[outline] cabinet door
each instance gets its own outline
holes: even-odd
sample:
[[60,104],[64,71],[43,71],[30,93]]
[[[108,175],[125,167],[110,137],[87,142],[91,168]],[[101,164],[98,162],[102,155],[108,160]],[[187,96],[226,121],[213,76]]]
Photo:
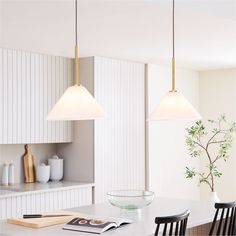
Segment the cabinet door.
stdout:
[[145,189],[145,65],[140,63],[135,63],[99,57],[95,57],[94,62],[94,94],[96,98],[102,106],[107,114],[105,119],[95,121],[95,148],[94,152],[95,170],[95,202],[101,202],[106,200],[106,194],[109,190],[122,189]]
[[0,102],[0,144],[40,143],[51,143],[68,142],[72,141],[71,128],[71,122],[57,121],[46,121],[47,114],[65,90],[72,82],[72,60],[67,58],[39,54],[9,49],[0,49],[0,91],[2,95]]
[[61,189],[48,191],[38,192],[34,192],[23,194],[19,194],[15,196],[13,195],[10,197],[5,197],[0,198],[0,220],[13,217],[22,217],[23,214],[33,214],[38,213],[38,214],[47,212],[60,210],[79,207],[88,205],[92,204],[92,186],[87,186],[85,187],[76,187],[68,189]]

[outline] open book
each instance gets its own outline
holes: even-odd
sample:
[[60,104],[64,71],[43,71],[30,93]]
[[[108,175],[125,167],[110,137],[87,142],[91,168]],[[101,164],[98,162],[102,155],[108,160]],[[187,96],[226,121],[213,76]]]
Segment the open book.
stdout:
[[66,224],[63,228],[65,230],[69,230],[85,232],[101,234],[102,233],[113,228],[117,228],[121,226],[122,225],[132,223],[132,221],[128,219],[120,218],[100,219],[94,219],[78,218],[79,217],[75,218]]

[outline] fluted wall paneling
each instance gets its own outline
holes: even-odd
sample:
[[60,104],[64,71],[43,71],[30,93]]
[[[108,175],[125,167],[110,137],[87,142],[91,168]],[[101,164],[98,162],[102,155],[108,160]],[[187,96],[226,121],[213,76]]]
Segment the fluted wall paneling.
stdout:
[[94,57],[94,93],[95,97],[103,107],[107,115],[105,119],[95,121],[94,153],[95,171],[95,202],[102,202],[107,199],[106,194],[108,191],[118,189],[145,189],[145,96],[145,86],[144,88],[145,71],[144,64],[99,57]]
[[40,143],[51,143],[68,142],[72,141],[71,122],[65,121],[47,121],[46,116],[53,106],[63,93],[68,86],[72,84],[72,59],[55,56],[46,55],[10,49],[4,49],[0,48],[0,89],[2,96],[0,103],[0,126],[1,130],[0,137],[0,144]]

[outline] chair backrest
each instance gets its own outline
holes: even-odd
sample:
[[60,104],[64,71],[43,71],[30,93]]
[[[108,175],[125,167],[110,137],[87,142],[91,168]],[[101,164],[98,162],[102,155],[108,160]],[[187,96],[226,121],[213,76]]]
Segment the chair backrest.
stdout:
[[214,219],[212,223],[209,235],[236,235],[236,200],[235,202],[225,203],[215,203],[216,212],[215,213]]
[[177,215],[161,217],[157,217],[155,218],[155,222],[157,225],[156,230],[154,235],[157,236],[159,232],[160,226],[161,225],[163,224],[164,227],[162,233],[163,236],[166,235],[184,236],[186,231],[188,217],[191,211],[187,210],[185,212]]

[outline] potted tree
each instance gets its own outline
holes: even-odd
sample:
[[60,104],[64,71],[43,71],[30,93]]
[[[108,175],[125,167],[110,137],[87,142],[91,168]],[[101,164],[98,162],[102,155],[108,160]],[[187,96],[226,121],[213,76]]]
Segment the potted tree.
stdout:
[[217,163],[221,160],[227,161],[229,155],[229,151],[231,147],[233,139],[233,135],[236,131],[236,122],[227,122],[225,115],[223,114],[216,120],[208,120],[208,128],[204,125],[202,121],[198,121],[191,127],[186,129],[187,134],[186,137],[186,143],[191,157],[198,158],[204,158],[206,161],[205,169],[201,171],[198,171],[193,168],[186,167],[185,170],[186,178],[193,179],[191,178],[197,177],[199,181],[199,185],[202,184],[206,184],[210,189],[212,193],[211,199],[216,202],[220,200],[217,196],[215,188],[215,179],[221,177],[222,173],[218,170]]

